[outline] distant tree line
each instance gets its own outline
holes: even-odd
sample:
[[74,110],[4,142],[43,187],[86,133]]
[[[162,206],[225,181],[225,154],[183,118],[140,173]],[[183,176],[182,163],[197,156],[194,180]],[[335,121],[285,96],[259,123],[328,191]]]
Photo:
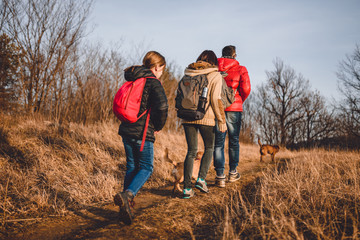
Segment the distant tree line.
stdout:
[[[82,0],[1,0],[0,13],[0,111],[4,114],[40,114],[56,122],[77,122],[85,124],[116,119],[112,113],[112,103],[114,95],[123,82],[123,69],[135,62],[140,63],[145,50],[131,62],[130,58],[124,56],[116,46],[112,49],[104,49],[101,44],[96,45],[86,43],[87,24],[94,1]],[[244,106],[241,140],[247,142],[254,142],[259,138],[264,142],[273,143],[292,148],[324,146],[334,146],[352,148],[358,148],[360,140],[360,48],[356,46],[353,53],[340,62],[337,74],[341,99],[330,105],[318,91],[312,90],[308,80],[278,58],[273,61],[274,69],[266,72],[267,77],[261,85],[253,89]],[[174,131],[183,131],[177,116],[174,101],[177,84],[181,76],[176,74],[177,69],[175,64],[169,64],[161,79],[169,101],[169,116],[165,130]]]

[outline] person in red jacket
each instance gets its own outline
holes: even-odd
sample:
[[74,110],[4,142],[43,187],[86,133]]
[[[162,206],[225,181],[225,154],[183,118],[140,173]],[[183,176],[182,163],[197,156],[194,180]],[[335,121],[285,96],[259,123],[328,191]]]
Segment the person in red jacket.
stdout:
[[[251,90],[250,80],[246,67],[240,65],[236,59],[236,50],[235,46],[230,45],[224,47],[222,51],[222,57],[218,59],[218,63],[219,71],[224,73],[226,84],[235,91],[235,101],[230,106],[225,109],[226,121],[229,137],[229,172],[228,181],[233,182],[240,179],[240,173],[236,170],[239,162],[239,152],[240,146],[239,141],[239,137],[241,125],[241,120],[244,102],[249,95]],[[215,133],[214,164],[216,175],[216,185],[219,187],[225,187],[225,183],[226,177],[224,173],[225,167],[224,147],[226,132],[221,132],[217,126]]]

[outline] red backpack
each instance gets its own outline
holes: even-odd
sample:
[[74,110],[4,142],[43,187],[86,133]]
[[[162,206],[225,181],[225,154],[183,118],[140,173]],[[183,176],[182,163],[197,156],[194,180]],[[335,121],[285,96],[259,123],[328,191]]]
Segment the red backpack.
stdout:
[[147,112],[147,117],[143,134],[142,142],[140,150],[142,152],[146,136],[147,129],[150,117],[150,109],[145,110],[144,112],[139,115],[140,108],[142,95],[143,95],[143,91],[147,78],[140,78],[133,81],[128,81],[123,84],[118,91],[115,96],[113,103],[113,111],[116,116],[120,121],[129,123],[133,123],[140,119]]

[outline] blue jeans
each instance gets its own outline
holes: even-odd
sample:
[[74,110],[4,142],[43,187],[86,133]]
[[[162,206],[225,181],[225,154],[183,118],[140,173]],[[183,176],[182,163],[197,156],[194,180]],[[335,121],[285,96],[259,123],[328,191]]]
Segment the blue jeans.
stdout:
[[[225,112],[226,117],[227,131],[229,134],[229,147],[228,151],[229,157],[229,171],[235,170],[238,165],[239,161],[239,151],[240,147],[239,142],[239,138],[241,123],[242,112]],[[215,138],[214,161],[214,165],[217,176],[220,176],[224,174],[225,167],[225,163],[224,148],[225,142],[226,132],[220,132],[216,124],[215,133]]]
[[198,133],[199,131],[204,143],[204,153],[202,157],[198,177],[205,180],[209,169],[211,164],[212,157],[214,149],[214,140],[215,134],[213,126],[209,126],[192,124],[183,124],[184,128],[188,149],[184,164],[184,188],[192,188],[191,182],[194,160],[196,156],[198,149],[197,150],[198,144]]
[[126,165],[126,172],[124,182],[124,192],[125,190],[129,191],[135,196],[140,189],[145,183],[151,175],[153,171],[153,161],[154,155],[153,142],[145,141],[143,150],[144,151],[140,152],[141,140],[123,137],[122,139],[124,144],[125,151],[127,164]]

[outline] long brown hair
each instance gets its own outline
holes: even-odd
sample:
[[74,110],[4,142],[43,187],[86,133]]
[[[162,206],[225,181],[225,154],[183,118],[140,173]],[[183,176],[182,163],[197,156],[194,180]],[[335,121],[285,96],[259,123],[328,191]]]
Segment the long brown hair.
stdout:
[[143,59],[143,64],[145,67],[150,69],[158,65],[160,66],[160,67],[164,65],[166,66],[166,62],[164,57],[159,53],[155,51],[150,51],[148,52],[147,52]]
[[216,54],[211,50],[206,50],[202,52],[197,59],[197,61],[204,61],[216,66],[218,66],[218,62]]

